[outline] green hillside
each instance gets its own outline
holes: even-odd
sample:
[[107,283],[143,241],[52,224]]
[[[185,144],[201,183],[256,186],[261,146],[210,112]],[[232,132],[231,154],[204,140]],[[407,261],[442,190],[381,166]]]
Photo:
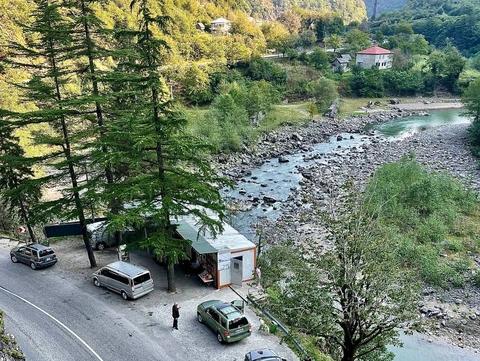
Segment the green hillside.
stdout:
[[424,35],[429,42],[437,47],[442,47],[450,43],[454,45],[466,55],[470,56],[475,54],[480,51],[480,0],[409,0],[404,8],[400,10],[382,17],[374,26],[374,29],[380,29],[385,35],[389,35],[395,28],[398,23],[411,23],[415,32]]

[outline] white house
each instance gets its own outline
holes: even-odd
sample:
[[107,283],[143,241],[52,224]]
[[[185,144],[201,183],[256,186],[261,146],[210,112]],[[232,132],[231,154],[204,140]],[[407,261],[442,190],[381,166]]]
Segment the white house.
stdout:
[[188,251],[191,260],[200,266],[203,272],[197,274],[204,283],[212,283],[217,289],[233,284],[239,285],[254,278],[256,266],[256,245],[250,241],[227,223],[223,223],[223,230],[220,234],[214,235],[206,229],[202,229],[199,225],[198,219],[192,216],[186,216],[180,218],[176,223],[176,232],[181,238],[191,241],[191,247]]
[[226,34],[227,33],[231,30],[232,24],[230,20],[223,18],[217,18],[210,23],[210,29],[212,33],[222,34]]
[[393,52],[375,45],[371,47],[357,53],[356,56],[356,65],[364,69],[370,69],[374,67],[378,67],[380,69],[388,69],[392,68],[393,62]]

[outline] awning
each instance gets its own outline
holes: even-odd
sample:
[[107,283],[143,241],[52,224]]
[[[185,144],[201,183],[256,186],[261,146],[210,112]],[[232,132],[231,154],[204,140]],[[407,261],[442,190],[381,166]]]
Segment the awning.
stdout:
[[176,230],[183,239],[191,241],[191,246],[195,249],[198,254],[204,254],[217,253],[217,250],[205,239],[206,238],[197,232],[199,231],[191,225],[185,222],[179,222],[176,228]]

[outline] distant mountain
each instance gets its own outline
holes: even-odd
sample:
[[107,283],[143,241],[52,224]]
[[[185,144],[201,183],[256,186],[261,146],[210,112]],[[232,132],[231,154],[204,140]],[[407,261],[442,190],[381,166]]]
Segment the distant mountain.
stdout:
[[[406,5],[407,1],[408,0],[378,0],[377,11],[377,15],[387,12],[399,9]],[[373,14],[374,10],[374,6],[375,0],[365,0],[368,15],[370,18]]]

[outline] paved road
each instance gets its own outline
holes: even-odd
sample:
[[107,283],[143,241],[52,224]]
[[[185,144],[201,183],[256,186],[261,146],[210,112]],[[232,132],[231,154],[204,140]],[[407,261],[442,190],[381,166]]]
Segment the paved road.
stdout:
[[148,316],[131,312],[132,305],[112,297],[108,303],[101,297],[91,296],[105,291],[95,289],[93,285],[61,278],[52,269],[33,271],[24,265],[11,263],[7,251],[0,249],[0,308],[6,312],[6,325],[8,330],[15,335],[29,361],[86,361],[153,360],[172,361],[189,359],[182,352],[181,347],[175,347],[176,341],[169,333],[164,333],[160,336],[148,331]]

